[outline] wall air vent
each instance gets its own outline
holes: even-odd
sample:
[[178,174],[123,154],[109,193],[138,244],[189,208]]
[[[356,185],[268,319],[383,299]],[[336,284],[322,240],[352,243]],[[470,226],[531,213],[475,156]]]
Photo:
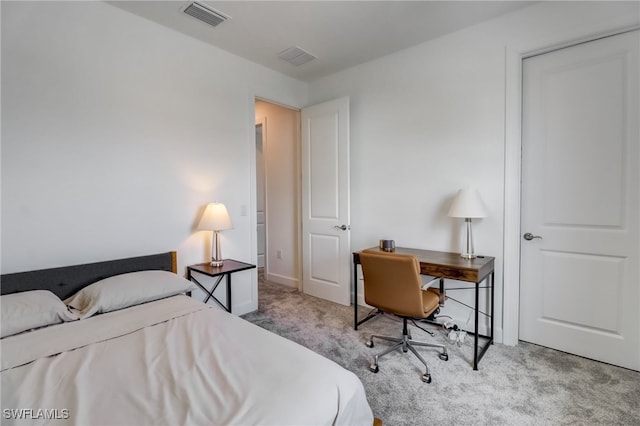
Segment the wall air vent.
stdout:
[[211,26],[216,27],[228,19],[228,17],[221,13],[213,9],[196,2],[192,2],[184,9],[184,13],[185,13]]
[[308,52],[296,46],[287,49],[279,53],[278,56],[281,59],[286,61],[295,66],[299,66],[311,61],[317,57]]

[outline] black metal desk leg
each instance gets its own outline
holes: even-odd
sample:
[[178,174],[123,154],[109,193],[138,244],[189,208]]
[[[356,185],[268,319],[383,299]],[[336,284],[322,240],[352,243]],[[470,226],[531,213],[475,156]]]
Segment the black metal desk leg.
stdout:
[[227,276],[227,282],[226,280],[227,286],[227,293],[226,297],[227,301],[227,310],[230,314],[232,310],[231,290],[231,274],[226,274]]
[[474,314],[475,322],[474,345],[474,353],[473,366],[473,370],[478,370],[478,341],[479,337],[478,333],[479,333],[478,327],[479,315],[479,287],[480,283],[475,283],[475,305]]
[[491,325],[490,340],[490,344],[494,344],[494,284],[495,286],[494,279],[494,273],[493,271],[490,275],[491,289]]
[[357,296],[358,292],[357,277],[357,264],[354,263],[353,268],[354,266],[354,272],[353,276],[354,280],[354,302],[353,300],[354,306],[354,330],[358,330],[358,301]]

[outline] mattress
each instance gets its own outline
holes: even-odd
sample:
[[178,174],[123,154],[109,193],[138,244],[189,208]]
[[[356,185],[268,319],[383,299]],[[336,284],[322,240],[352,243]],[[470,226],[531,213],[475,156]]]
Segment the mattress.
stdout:
[[354,374],[331,361],[305,348],[221,310],[213,308],[181,295],[75,321],[31,331],[2,339],[1,381],[2,424],[142,425],[146,424],[195,425],[373,425],[373,418],[362,384]]

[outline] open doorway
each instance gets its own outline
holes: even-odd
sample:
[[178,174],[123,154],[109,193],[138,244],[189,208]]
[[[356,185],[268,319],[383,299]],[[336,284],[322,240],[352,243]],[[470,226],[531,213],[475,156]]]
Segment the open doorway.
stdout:
[[255,100],[256,147],[256,181],[257,249],[259,270],[268,281],[299,289],[301,285],[300,276],[300,148],[300,111],[260,99]]
[[255,133],[256,155],[256,206],[257,214],[256,218],[257,224],[257,265],[260,271],[264,272],[266,252],[266,205],[265,194],[266,180],[264,154],[264,140],[266,124],[266,119],[256,120],[255,128],[256,134]]

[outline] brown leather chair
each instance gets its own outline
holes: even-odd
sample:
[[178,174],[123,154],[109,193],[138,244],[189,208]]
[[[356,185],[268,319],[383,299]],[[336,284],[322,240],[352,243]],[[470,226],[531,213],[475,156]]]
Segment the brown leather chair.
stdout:
[[372,335],[366,343],[368,347],[374,347],[373,338],[394,342],[394,344],[375,356],[374,362],[368,368],[375,373],[379,372],[378,359],[384,355],[401,348],[405,353],[409,350],[425,365],[425,372],[422,376],[422,380],[427,383],[431,383],[431,377],[427,363],[414,346],[433,347],[443,349],[439,356],[443,360],[448,360],[448,354],[445,346],[440,344],[417,342],[412,339],[407,326],[408,320],[427,318],[438,309],[440,300],[437,292],[422,290],[422,281],[420,273],[420,265],[418,259],[411,255],[365,250],[359,254],[364,280],[364,292],[365,302],[383,312],[394,314],[403,319],[403,330],[402,337],[398,338],[376,335]]

